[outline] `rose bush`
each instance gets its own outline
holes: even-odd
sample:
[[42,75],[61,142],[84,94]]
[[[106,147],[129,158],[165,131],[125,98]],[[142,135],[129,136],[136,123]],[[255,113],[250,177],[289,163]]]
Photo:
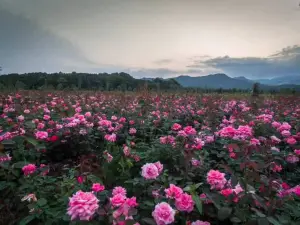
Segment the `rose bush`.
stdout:
[[248,96],[219,95],[167,94],[160,95],[147,93],[128,94],[93,92],[55,92],[49,94],[39,91],[18,93],[1,94],[2,100],[0,104],[0,215],[2,224],[114,224],[118,225],[129,224],[153,225],[176,224],[216,225],[237,224],[259,225],[264,224],[300,224],[300,171],[299,167],[300,131],[300,112],[299,97],[291,96],[269,96],[260,99],[254,104]]

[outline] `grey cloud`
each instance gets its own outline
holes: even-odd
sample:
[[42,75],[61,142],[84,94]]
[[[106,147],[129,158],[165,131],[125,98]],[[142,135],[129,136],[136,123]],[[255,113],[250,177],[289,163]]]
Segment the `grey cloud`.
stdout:
[[165,68],[151,69],[141,68],[143,69],[132,70],[130,69],[124,72],[127,72],[133,76],[133,77],[140,78],[146,77],[147,78],[165,77],[172,77],[176,76],[181,73],[178,71],[172,70]]
[[197,68],[208,67],[219,69],[231,76],[244,76],[250,78],[259,78],[264,77],[266,78],[282,76],[300,76],[300,46],[295,45],[285,48],[278,52],[268,57],[262,58],[256,57],[252,57],[236,58],[228,56],[221,57],[211,58],[207,60],[197,60],[192,63],[189,67]]
[[160,65],[165,65],[170,63],[174,61],[171,59],[160,59],[162,60],[158,60],[154,62],[155,64]]
[[90,67],[94,65],[81,54],[80,50],[67,40],[56,35],[33,22],[19,15],[8,12],[0,7],[0,28],[1,32],[0,39],[0,65],[3,69],[2,73],[23,72],[30,72],[45,71],[49,72],[60,71],[68,71],[77,70],[82,67]]

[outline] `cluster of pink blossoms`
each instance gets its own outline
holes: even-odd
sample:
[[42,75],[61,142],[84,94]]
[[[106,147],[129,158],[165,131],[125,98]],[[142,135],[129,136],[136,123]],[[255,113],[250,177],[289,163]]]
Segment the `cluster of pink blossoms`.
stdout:
[[[111,205],[113,210],[114,210],[113,214],[114,222],[112,223],[119,225],[121,224],[125,224],[126,219],[127,220],[132,220],[133,218],[131,214],[130,216],[130,210],[138,206],[138,204],[136,201],[136,197],[133,197],[129,198],[126,196],[127,192],[125,188],[121,187],[115,187],[112,192],[112,196],[113,195],[110,199]],[[125,220],[125,222],[123,218],[121,217],[124,216]]]
[[217,170],[210,170],[207,174],[207,183],[211,185],[211,189],[214,189],[220,191],[220,195],[221,194],[226,197],[231,196],[229,195],[233,195],[236,197],[232,200],[235,202],[239,201],[237,195],[242,192],[243,192],[243,188],[238,184],[233,188],[231,187],[230,182],[227,181],[225,177],[225,174]]
[[27,176],[34,173],[36,171],[37,167],[33,164],[27,164],[29,165],[25,165],[22,169],[23,172],[25,176]]
[[253,136],[253,132],[251,127],[247,125],[243,126],[239,126],[236,130],[235,128],[231,126],[225,127],[218,131],[217,133],[220,137],[227,138],[231,138],[235,140],[245,140],[250,138]]
[[98,203],[99,201],[96,197],[92,192],[86,192],[78,191],[70,198],[69,199],[69,207],[67,211],[67,214],[71,216],[71,220],[79,219],[80,220],[90,220],[96,211],[99,207]]
[[149,180],[150,179],[155,179],[159,176],[163,169],[163,165],[159,162],[155,162],[157,163],[146,163],[146,164],[142,166],[142,175],[145,179]]

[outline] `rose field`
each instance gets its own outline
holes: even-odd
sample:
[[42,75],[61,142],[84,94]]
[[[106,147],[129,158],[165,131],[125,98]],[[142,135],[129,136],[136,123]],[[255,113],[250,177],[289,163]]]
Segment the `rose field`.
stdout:
[[145,92],[120,92],[56,91],[50,93],[45,91],[23,91],[16,93],[0,93],[0,224],[40,225],[71,224],[160,225],[172,224],[189,225],[269,225],[300,225],[300,97],[293,95],[262,95],[258,97],[252,97],[248,94],[222,94],[170,93],[161,94]]

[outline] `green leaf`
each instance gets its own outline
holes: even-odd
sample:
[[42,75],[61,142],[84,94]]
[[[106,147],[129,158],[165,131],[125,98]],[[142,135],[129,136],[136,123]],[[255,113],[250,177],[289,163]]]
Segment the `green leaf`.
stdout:
[[234,223],[240,223],[243,221],[237,217],[233,217],[229,219],[231,220],[230,221]]
[[30,215],[24,218],[20,221],[19,225],[25,225],[32,221],[34,218],[35,220],[35,215]]
[[7,182],[5,181],[1,181],[0,184],[0,191],[6,188],[7,186],[8,188]]
[[276,225],[282,225],[279,221],[272,217],[267,217],[267,219],[271,224]]
[[232,208],[227,207],[223,207],[219,209],[218,212],[218,219],[222,221],[226,219],[230,216],[232,212]]
[[132,225],[136,223],[134,220],[126,220],[125,223],[125,225]]
[[258,225],[269,225],[269,223],[267,219],[268,218],[259,218],[257,221]]
[[27,141],[33,145],[33,146],[37,146],[39,144],[38,141],[33,138],[29,137],[26,137],[26,141]]
[[154,219],[150,218],[144,218],[141,220],[147,224],[152,225],[156,225],[156,221],[155,223]]
[[27,162],[22,161],[20,162],[15,163],[11,166],[14,168],[20,169],[23,168],[24,165],[25,167],[26,163]]
[[202,202],[201,201],[199,197],[200,196],[198,196],[194,194],[193,193],[192,197],[200,214],[201,216],[203,213]]
[[47,200],[43,198],[42,198],[38,200],[37,203],[39,206],[43,206],[47,204]]

